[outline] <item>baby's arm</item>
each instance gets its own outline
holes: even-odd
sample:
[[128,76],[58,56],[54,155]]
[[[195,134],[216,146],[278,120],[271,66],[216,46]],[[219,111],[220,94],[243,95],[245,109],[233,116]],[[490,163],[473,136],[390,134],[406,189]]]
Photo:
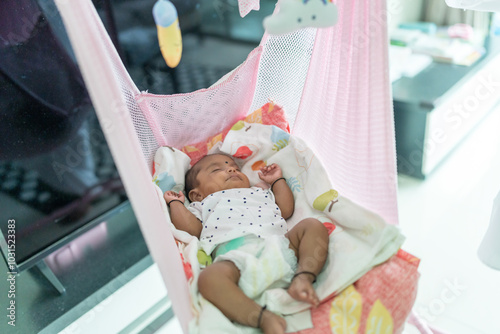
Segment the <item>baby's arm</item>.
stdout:
[[166,202],[170,208],[170,214],[171,220],[175,227],[180,230],[184,231],[190,234],[199,238],[202,230],[202,225],[199,219],[184,206],[185,197],[182,191],[178,193],[178,194],[172,191],[168,191],[164,193],[164,198]]
[[272,185],[272,190],[275,196],[276,203],[280,209],[282,214],[283,218],[287,219],[293,215],[294,209],[294,199],[293,194],[291,190],[285,180],[279,178],[282,178],[282,172],[280,167],[276,164],[272,164],[262,168],[259,173],[259,178],[264,181]]

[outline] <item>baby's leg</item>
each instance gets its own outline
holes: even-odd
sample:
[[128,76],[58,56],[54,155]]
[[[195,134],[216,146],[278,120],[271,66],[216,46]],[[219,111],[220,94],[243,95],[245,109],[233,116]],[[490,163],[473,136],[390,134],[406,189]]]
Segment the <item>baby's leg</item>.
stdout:
[[277,315],[267,310],[263,311],[261,316],[262,307],[245,295],[238,285],[240,273],[237,267],[231,261],[222,261],[211,264],[201,271],[198,281],[198,287],[201,295],[213,304],[229,319],[237,322],[243,325],[254,327],[260,326],[265,334],[284,333],[286,328],[286,321]]
[[286,236],[290,241],[290,248],[294,250],[298,260],[297,276],[294,277],[288,290],[288,292],[294,299],[306,302],[314,306],[319,305],[319,300],[313,287],[312,283],[323,267],[328,254],[328,240],[329,242],[328,232],[324,225],[316,219],[308,218],[300,222],[289,231]]

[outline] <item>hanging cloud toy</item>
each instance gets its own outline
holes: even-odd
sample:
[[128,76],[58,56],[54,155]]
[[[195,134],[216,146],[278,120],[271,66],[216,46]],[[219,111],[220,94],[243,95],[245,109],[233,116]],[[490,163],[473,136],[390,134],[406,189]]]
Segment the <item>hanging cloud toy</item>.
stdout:
[[168,0],[158,0],[153,7],[152,13],[156,24],[160,49],[163,57],[169,67],[174,68],[179,64],[182,54],[182,37],[178,19],[177,11],[174,5]]
[[264,27],[269,34],[275,35],[288,33],[299,29],[308,27],[323,28],[332,26],[336,24],[338,17],[337,7],[332,0],[281,0],[279,3],[279,12],[265,18],[263,22]]
[[451,7],[465,9],[480,11],[489,11],[500,12],[500,0],[446,0],[447,5]]

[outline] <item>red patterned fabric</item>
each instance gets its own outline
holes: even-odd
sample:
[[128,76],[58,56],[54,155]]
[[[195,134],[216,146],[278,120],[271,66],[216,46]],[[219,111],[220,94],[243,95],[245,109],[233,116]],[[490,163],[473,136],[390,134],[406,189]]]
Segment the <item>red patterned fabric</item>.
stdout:
[[[417,284],[419,277],[418,269],[419,259],[401,250],[389,260],[371,270],[355,283],[337,295],[325,301],[316,309],[312,310],[313,328],[295,332],[297,334],[340,333],[369,333],[372,328],[379,328],[381,333],[401,333],[404,328],[404,324],[410,313],[416,298]],[[339,314],[339,303],[342,313]],[[334,326],[343,326],[339,329]],[[337,312],[333,309],[337,306]]]

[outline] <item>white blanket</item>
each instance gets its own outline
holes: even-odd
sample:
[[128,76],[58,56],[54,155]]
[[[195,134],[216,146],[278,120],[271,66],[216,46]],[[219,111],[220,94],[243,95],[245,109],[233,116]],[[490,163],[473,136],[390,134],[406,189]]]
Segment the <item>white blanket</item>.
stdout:
[[[314,217],[334,229],[330,236],[328,260],[317,279],[316,290],[320,299],[324,299],[340,291],[357,280],[374,266],[383,262],[395,254],[402,244],[404,239],[397,227],[386,224],[382,218],[338,194],[333,188],[323,167],[311,149],[301,140],[274,126],[250,123],[240,121],[228,134],[224,141],[213,148],[211,152],[221,151],[241,158],[237,160],[243,171],[249,178],[252,185],[259,184],[258,171],[260,165],[275,163],[279,164],[295,198],[295,212],[287,222],[290,228],[306,217]],[[167,220],[171,225],[175,238],[185,243],[180,248],[184,260],[192,264],[193,278],[190,282],[193,308],[198,314],[190,325],[190,333],[258,333],[258,330],[233,324],[223,316],[221,312],[199,295],[197,288],[199,245],[198,239],[178,230],[171,224],[167,206],[164,203],[164,212]],[[157,185],[158,195],[163,202],[163,193],[168,190],[181,191],[184,187],[184,176],[189,166],[190,158],[182,152],[172,148],[163,147],[156,152],[154,181]],[[260,305],[267,305],[268,309],[286,316],[289,331],[301,330],[312,326],[307,310],[309,305],[292,299],[284,289],[274,289],[267,291],[256,300]]]

